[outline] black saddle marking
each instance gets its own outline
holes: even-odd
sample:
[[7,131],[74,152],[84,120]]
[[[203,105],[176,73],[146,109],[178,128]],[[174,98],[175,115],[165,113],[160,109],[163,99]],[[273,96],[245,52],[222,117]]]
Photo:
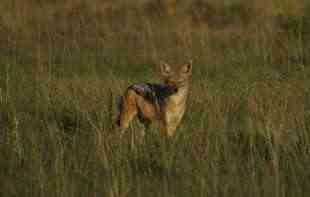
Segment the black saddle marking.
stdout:
[[154,104],[161,104],[164,100],[166,98],[176,93],[177,93],[177,88],[175,87],[163,84],[158,84],[145,83],[141,84],[135,84],[129,87],[128,89],[134,90],[136,93],[144,98],[148,101]]

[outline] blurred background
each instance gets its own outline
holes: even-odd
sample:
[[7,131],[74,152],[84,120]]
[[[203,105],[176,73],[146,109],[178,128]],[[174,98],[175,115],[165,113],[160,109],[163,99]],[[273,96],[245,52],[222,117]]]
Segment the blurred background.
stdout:
[[310,3],[305,0],[195,0],[190,1],[182,0],[129,0],[125,1],[117,0],[97,0],[87,1],[79,0],[53,1],[29,0],[25,1],[11,0],[3,0],[0,6],[1,15],[0,20],[0,43],[1,61],[27,65],[39,64],[50,67],[51,72],[57,72],[77,64],[90,64],[98,69],[104,69],[102,65],[108,66],[153,63],[161,59],[181,60],[191,58],[200,64],[211,64],[215,63],[231,53],[243,54],[258,64],[268,64],[280,72],[284,72],[306,64],[309,58]]

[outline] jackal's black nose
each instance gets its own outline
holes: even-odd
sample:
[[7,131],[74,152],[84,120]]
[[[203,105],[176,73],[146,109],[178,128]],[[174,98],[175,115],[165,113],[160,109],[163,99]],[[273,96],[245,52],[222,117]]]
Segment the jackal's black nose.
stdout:
[[174,93],[178,92],[178,89],[175,85],[174,87],[173,85],[172,90]]
[[178,88],[175,86],[171,85],[167,88],[169,88],[169,92],[172,94],[177,93],[178,92]]

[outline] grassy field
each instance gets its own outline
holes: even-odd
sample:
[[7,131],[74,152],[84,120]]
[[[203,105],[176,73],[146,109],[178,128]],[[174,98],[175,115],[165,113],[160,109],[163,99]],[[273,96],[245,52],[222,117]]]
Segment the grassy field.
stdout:
[[[281,4],[274,0],[267,9],[261,9],[260,0],[250,5],[243,1],[222,1],[218,4],[211,0],[209,5],[202,1],[187,5],[185,0],[176,10],[175,17],[165,12],[165,5],[148,4],[143,8],[118,2],[105,10],[98,0],[97,7],[78,1],[71,0],[65,5],[58,1],[44,4],[29,0],[28,5],[15,1],[5,1],[0,7],[3,14],[0,21],[1,46],[0,73],[0,196],[7,197],[20,196],[71,197],[166,196],[184,197],[195,196],[227,196],[280,197],[284,196],[305,197],[310,194],[310,48],[309,38],[310,28],[310,9],[303,0],[297,5],[288,0]],[[193,58],[193,77],[187,111],[174,139],[163,139],[155,128],[151,128],[141,143],[137,137],[142,126],[135,120],[123,139],[110,127],[116,113],[117,99],[129,84],[142,81],[159,82],[157,62],[162,59],[172,63],[181,63]]]

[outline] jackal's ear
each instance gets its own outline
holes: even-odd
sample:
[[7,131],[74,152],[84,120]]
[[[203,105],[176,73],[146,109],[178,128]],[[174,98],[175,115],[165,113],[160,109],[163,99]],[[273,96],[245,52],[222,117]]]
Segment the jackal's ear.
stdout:
[[171,72],[171,66],[164,62],[160,62],[160,70],[162,75],[169,75]]
[[189,61],[189,62],[184,65],[183,64],[182,71],[183,73],[187,73],[188,74],[192,73],[192,60]]

